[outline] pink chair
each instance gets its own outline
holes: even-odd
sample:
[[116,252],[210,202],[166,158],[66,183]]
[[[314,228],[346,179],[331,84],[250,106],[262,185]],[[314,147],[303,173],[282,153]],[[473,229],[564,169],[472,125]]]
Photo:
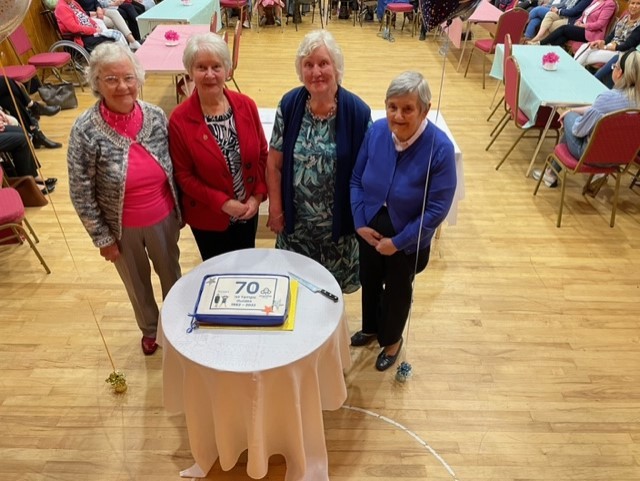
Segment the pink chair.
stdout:
[[415,32],[417,13],[414,9],[413,5],[409,3],[389,3],[385,8],[384,14],[385,18],[385,22],[381,22],[379,30],[382,30],[383,23],[385,24],[387,31],[389,31],[392,16],[401,13],[403,14],[403,21],[401,31],[403,31],[405,23],[409,17],[412,26],[411,35],[414,36]]
[[[626,173],[636,158],[640,147],[640,109],[629,109],[611,113],[604,116],[597,122],[583,155],[578,160],[570,153],[566,144],[558,144],[552,153],[546,158],[545,169],[550,168],[557,174],[561,187],[560,206],[557,221],[557,227],[561,227],[561,223],[565,194],[567,173],[576,174],[590,174],[589,178],[583,191],[583,195],[587,192],[592,179],[595,174],[613,175],[616,179],[610,222],[610,226],[614,227],[621,176]],[[536,196],[543,177],[542,174],[533,192]],[[559,169],[555,167],[553,161],[560,165]]]
[[[506,126],[511,118],[514,122],[515,127],[521,130],[520,134],[507,152],[496,166],[496,170],[498,170],[525,134],[533,130],[538,130],[538,142],[542,135],[552,110],[550,107],[540,107],[537,113],[535,121],[533,125],[529,127],[524,127],[530,120],[526,115],[519,107],[520,81],[520,69],[514,57],[510,56],[505,59],[505,66],[503,74],[505,85],[505,103],[507,112],[499,124],[499,128],[488,145],[485,150],[488,150]],[[561,125],[557,112],[553,118],[549,130],[554,130],[556,137],[556,144],[559,139]]]
[[500,17],[497,24],[495,36],[493,38],[476,40],[473,48],[470,53],[464,75],[466,78],[473,53],[477,49],[483,54],[482,77],[482,87],[485,88],[486,67],[485,67],[487,55],[495,54],[496,45],[503,44],[505,35],[509,34],[513,44],[520,44],[525,27],[528,21],[528,14],[525,10],[518,8],[514,8],[503,13]]
[[[28,59],[27,64],[42,72],[42,76],[41,80],[44,82],[46,78],[46,73],[47,69],[52,70],[55,76],[62,82],[62,78],[58,71],[70,63],[72,58],[70,53],[62,51],[54,52],[49,52],[36,54],[24,26],[20,25],[13,33],[9,35],[9,39],[16,56],[20,58],[26,54],[30,55]],[[75,67],[73,71],[79,84],[83,85]]]
[[242,25],[243,22],[249,18],[247,14],[249,4],[249,0],[220,0],[220,7],[222,14],[224,18],[224,27],[227,28],[229,27],[229,10],[237,9],[240,11],[239,16],[239,23]]
[[[21,244],[26,240],[44,268],[47,274],[51,273],[50,269],[39,252],[35,245],[39,240],[25,216],[25,208],[19,193],[11,187],[1,187],[3,178],[3,171],[0,167],[0,245],[7,243],[17,243]],[[22,224],[26,225],[34,240],[32,240],[29,234],[24,228]]]

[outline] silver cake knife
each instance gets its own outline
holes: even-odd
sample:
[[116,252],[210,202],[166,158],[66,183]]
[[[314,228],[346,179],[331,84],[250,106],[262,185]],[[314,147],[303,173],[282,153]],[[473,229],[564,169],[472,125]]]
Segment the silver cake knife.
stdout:
[[338,302],[339,298],[335,295],[303,278],[289,271],[288,273],[290,277],[294,278],[296,280],[302,285],[314,293],[319,293],[324,296],[336,303]]

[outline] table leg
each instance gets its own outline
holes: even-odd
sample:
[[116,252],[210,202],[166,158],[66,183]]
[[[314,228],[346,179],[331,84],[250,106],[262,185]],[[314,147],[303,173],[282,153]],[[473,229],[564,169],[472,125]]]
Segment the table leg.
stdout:
[[543,143],[545,139],[551,124],[556,113],[557,107],[552,105],[551,112],[548,119],[537,145],[528,168],[525,174],[525,178],[529,176],[533,168],[535,161]]
[[459,71],[466,48],[468,39],[468,36],[470,29],[471,22],[467,22],[466,27],[464,33],[464,38],[461,53],[456,71]]

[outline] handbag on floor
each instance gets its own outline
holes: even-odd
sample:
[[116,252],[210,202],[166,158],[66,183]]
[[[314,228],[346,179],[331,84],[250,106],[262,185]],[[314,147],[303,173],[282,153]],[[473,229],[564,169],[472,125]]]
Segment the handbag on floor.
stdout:
[[48,204],[47,198],[42,194],[41,190],[36,183],[33,176],[24,176],[18,177],[8,178],[9,185],[15,189],[19,194],[25,207],[41,207]]
[[56,84],[48,83],[44,83],[38,90],[39,93],[43,101],[49,106],[60,106],[62,110],[76,108],[78,104],[74,86],[72,83],[60,83]]

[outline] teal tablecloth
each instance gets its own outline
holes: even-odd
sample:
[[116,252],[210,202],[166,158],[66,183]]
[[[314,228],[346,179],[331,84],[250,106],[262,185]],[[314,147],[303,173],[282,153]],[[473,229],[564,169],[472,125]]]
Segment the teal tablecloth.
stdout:
[[157,25],[174,23],[179,24],[196,24],[209,25],[212,16],[215,11],[220,12],[219,0],[191,0],[191,5],[184,5],[181,0],[164,0],[155,6],[137,17],[140,32],[143,38]]
[[[520,68],[521,76],[519,107],[533,122],[540,106],[563,107],[590,105],[600,93],[604,92],[607,88],[559,46],[521,45],[514,45],[512,54],[517,61]],[[503,74],[503,56],[504,46],[501,44],[497,46],[490,75],[498,80],[502,80]],[[554,52],[561,58],[556,71],[547,71],[542,68],[542,56],[549,52]]]

